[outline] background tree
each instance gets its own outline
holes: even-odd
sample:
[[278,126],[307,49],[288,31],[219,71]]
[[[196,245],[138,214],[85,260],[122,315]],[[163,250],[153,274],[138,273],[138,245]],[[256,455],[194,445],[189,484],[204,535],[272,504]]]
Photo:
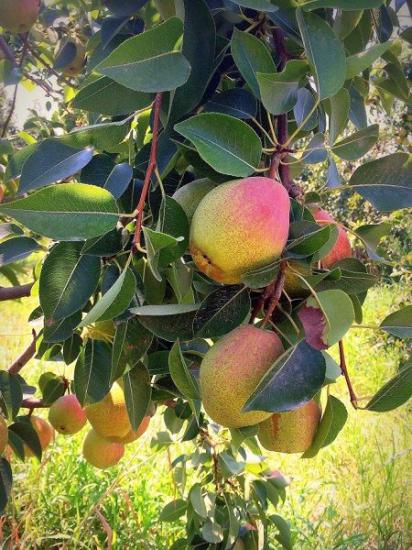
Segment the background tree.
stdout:
[[[285,452],[303,452],[308,459],[334,440],[346,421],[346,408],[332,393],[332,383],[343,374],[353,407],[383,412],[403,404],[412,394],[412,366],[408,360],[371,400],[360,400],[347,370],[343,338],[352,325],[362,325],[362,306],[367,292],[394,263],[383,256],[378,244],[391,228],[378,215],[411,207],[412,201],[410,155],[400,150],[357,165],[379,140],[379,125],[369,124],[367,104],[370,92],[389,114],[395,101],[410,106],[410,89],[401,60],[408,55],[411,31],[401,28],[396,13],[404,3],[375,0],[242,1],[216,0],[56,2],[39,7],[37,0],[0,3],[2,79],[15,87],[4,110],[0,153],[4,170],[1,199],[0,269],[11,285],[0,289],[1,301],[38,293],[40,303],[28,320],[43,319],[43,329],[0,378],[1,404],[5,420],[0,426],[2,448],[1,503],[5,508],[12,481],[7,443],[21,459],[34,454],[39,458],[53,436],[51,426],[32,412],[38,407],[50,407],[50,420],[58,431],[67,433],[79,430],[87,419],[92,427],[82,449],[88,462],[106,468],[121,459],[124,444],[140,436],[158,409],[172,434],[184,428],[183,441],[193,441],[192,451],[174,460],[181,495],[163,509],[163,521],[187,516],[187,536],[173,547],[261,548],[269,545],[271,531],[286,549],[291,545],[287,523],[272,510],[285,493],[286,480],[267,469],[260,447]],[[33,112],[20,136],[11,127],[20,85],[39,85],[61,109],[46,119]],[[354,228],[337,223],[324,208],[325,198],[340,193],[364,198],[376,213],[375,223]],[[75,363],[73,380],[44,372],[36,389],[25,384],[23,368],[33,356]],[[411,337],[412,305],[407,305],[370,328],[401,338]],[[19,285],[18,262],[38,250],[44,253],[29,284]],[[327,161],[326,176],[308,189],[304,177],[309,165]],[[187,489],[182,471],[195,468],[199,482]],[[340,354],[339,366],[325,350],[338,342]],[[170,444],[170,435],[161,431],[154,440],[159,447]],[[345,181],[338,172],[340,161],[347,163]],[[15,5],[25,6],[15,23]],[[250,453],[261,457],[257,465],[249,462]],[[272,236],[274,218],[278,232]]]

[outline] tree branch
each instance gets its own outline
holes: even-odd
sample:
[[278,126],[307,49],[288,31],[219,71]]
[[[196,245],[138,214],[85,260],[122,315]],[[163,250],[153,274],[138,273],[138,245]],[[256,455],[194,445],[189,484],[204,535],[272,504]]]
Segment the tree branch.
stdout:
[[16,59],[14,53],[5,40],[3,36],[0,36],[0,48],[3,52],[7,60],[11,62],[14,67],[16,64]]
[[285,270],[286,264],[283,262],[281,262],[279,268],[279,272],[276,279],[274,283],[272,283],[273,287],[270,297],[267,309],[261,327],[262,328],[267,324],[272,316],[278,305],[284,288],[285,282]]
[[30,296],[31,290],[34,283],[33,282],[27,284],[18,286],[10,287],[0,287],[0,302],[3,301],[11,300]]
[[18,374],[20,371],[29,361],[36,353],[36,344],[37,336],[35,330],[32,331],[33,339],[30,344],[27,348],[13,364],[9,367],[8,372],[10,374]]
[[163,93],[157,93],[154,100],[153,129],[153,134],[150,153],[149,161],[145,176],[144,183],[137,209],[136,224],[133,242],[133,247],[134,251],[140,250],[140,244],[144,211],[150,188],[151,180],[152,176],[156,169],[157,162],[158,139],[159,135],[160,115]]
[[347,368],[343,342],[341,339],[339,342],[339,346],[340,366],[341,370],[346,382],[352,406],[356,409],[358,408],[358,399],[353,388],[348,372]]
[[49,406],[44,404],[42,400],[42,399],[31,397],[27,398],[24,398],[22,402],[21,407],[26,408],[32,410],[36,408],[48,408]]

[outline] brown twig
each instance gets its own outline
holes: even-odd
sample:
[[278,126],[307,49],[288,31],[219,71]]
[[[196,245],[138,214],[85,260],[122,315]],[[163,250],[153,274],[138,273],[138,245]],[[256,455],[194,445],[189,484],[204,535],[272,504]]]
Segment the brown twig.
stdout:
[[7,60],[14,66],[16,65],[16,59],[14,53],[5,40],[3,36],[0,36],[0,48],[3,52]]
[[30,296],[31,290],[34,283],[33,282],[27,284],[18,286],[10,287],[0,287],[0,302]]
[[341,370],[346,382],[352,406],[356,409],[358,408],[358,399],[353,388],[348,372],[347,368],[343,342],[341,339],[339,342],[339,346],[340,366]]
[[36,353],[36,344],[37,336],[35,330],[32,331],[33,339],[30,344],[27,348],[9,368],[8,371],[9,374],[18,374],[20,371]]
[[250,323],[253,323],[256,317],[259,313],[263,307],[267,300],[272,294],[274,292],[275,282],[274,280],[273,282],[268,285],[264,290],[257,301],[252,310],[250,321]]
[[136,224],[133,242],[133,248],[136,252],[140,248],[140,244],[144,211],[145,206],[150,187],[152,176],[156,169],[157,165],[157,157],[160,117],[163,93],[157,93],[155,97],[153,110],[153,134],[150,153],[149,161],[145,176],[143,188],[141,194],[137,208]]
[[43,403],[42,399],[31,397],[27,398],[24,398],[22,402],[21,407],[26,408],[31,410],[31,411],[36,408],[48,408],[49,406]]
[[262,328],[268,323],[274,312],[279,303],[284,288],[285,282],[285,263],[281,261],[278,274],[276,279],[274,283],[272,283],[273,287],[270,297],[267,309],[261,327]]

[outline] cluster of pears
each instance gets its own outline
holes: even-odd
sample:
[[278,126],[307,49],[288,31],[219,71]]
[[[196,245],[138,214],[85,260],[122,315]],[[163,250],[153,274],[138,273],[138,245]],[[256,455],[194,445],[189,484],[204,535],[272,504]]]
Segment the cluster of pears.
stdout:
[[[190,252],[199,270],[217,283],[232,284],[241,283],[243,274],[271,264],[280,257],[288,239],[290,219],[290,201],[287,191],[279,182],[265,177],[250,177],[216,186],[206,180],[197,180],[182,187],[174,196],[191,219]],[[218,340],[206,354],[200,367],[200,387],[204,407],[208,415],[220,425],[231,428],[259,425],[258,436],[261,443],[267,449],[280,452],[304,452],[311,445],[321,417],[321,408],[314,399],[291,411],[274,414],[262,411],[244,412],[243,407],[269,368],[284,351],[280,338],[272,331],[263,330],[252,325],[242,325]],[[350,242],[344,228],[338,224],[338,237],[331,251],[321,261],[321,267],[328,269],[338,260],[351,256]],[[317,223],[337,223],[327,212],[315,207],[312,212]],[[289,277],[291,285],[296,283]]]
[[[150,416],[145,416],[137,430],[133,430],[129,420],[123,389],[119,383],[115,382],[110,391],[101,401],[87,406],[83,408],[74,394],[67,394],[57,399],[51,406],[49,410],[48,421],[38,416],[31,415],[29,419],[38,437],[43,452],[54,439],[55,431],[65,435],[72,435],[80,432],[89,420],[91,427],[83,442],[83,457],[93,466],[102,469],[108,468],[118,463],[123,456],[126,444],[134,442],[147,430],[150,420]],[[6,449],[8,441],[8,431],[6,421],[0,415],[0,454]],[[33,451],[25,444],[25,457],[33,457]]]
[[49,422],[59,433],[70,435],[77,433],[84,427],[88,420],[92,428],[87,434],[83,443],[83,456],[91,465],[103,469],[110,467],[118,463],[123,456],[126,444],[133,442],[145,432],[149,425],[150,417],[146,415],[137,430],[133,430],[129,418],[123,389],[119,383],[115,382],[110,391],[101,401],[82,407],[75,395],[71,394],[60,397],[51,406],[49,412]]

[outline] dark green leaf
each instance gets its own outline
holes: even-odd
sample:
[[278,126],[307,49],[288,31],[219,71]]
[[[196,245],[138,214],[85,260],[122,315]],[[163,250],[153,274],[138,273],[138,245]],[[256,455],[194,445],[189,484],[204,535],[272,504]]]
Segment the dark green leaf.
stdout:
[[182,22],[177,18],[170,18],[165,22],[125,41],[95,68],[96,71],[109,77],[116,82],[133,90],[143,92],[158,92],[176,89],[188,80],[191,68],[188,62],[180,52],[175,50],[176,44],[182,33]]
[[278,531],[278,535],[275,535],[276,540],[280,543],[285,550],[292,550],[293,548],[292,540],[291,536],[290,527],[288,523],[279,515],[271,515],[270,518],[271,522],[275,525]]
[[333,144],[346,127],[348,120],[350,104],[350,99],[349,92],[343,87],[337,94],[330,98],[330,112],[329,133],[330,143]]
[[48,319],[44,319],[43,340],[46,343],[55,343],[62,342],[71,337],[75,329],[81,321],[81,312],[77,311],[72,315],[58,320]]
[[180,348],[180,343],[178,339],[170,350],[168,362],[170,374],[176,386],[185,397],[191,399],[199,399],[199,388],[197,382],[189,370]]
[[259,138],[255,131],[243,121],[224,114],[205,113],[191,117],[187,120],[176,125],[175,129],[194,144],[200,156],[218,172],[234,176],[245,177],[252,174],[259,164],[262,152],[262,146]]
[[344,49],[342,43],[328,23],[319,16],[313,13],[304,13],[297,9],[297,18],[304,44],[307,57],[314,69],[316,76],[319,98],[323,99],[334,96],[342,87],[345,81],[346,73],[346,58]]
[[168,503],[163,509],[160,514],[159,519],[161,521],[169,521],[173,522],[177,520],[181,517],[186,513],[187,505],[186,501],[182,499],[178,499]]
[[86,111],[115,116],[120,115],[126,115],[132,112],[137,111],[145,107],[149,107],[153,99],[151,94],[137,92],[119,84],[107,77],[101,77],[81,87],[71,103],[72,107]]
[[347,60],[347,66],[346,79],[350,79],[362,72],[369,67],[390,48],[393,42],[387,42],[383,43],[377,44],[366,50],[348,57]]
[[73,383],[75,392],[79,400],[82,405],[89,402],[97,402],[104,398],[110,390],[111,364],[111,356],[110,347],[103,342],[89,339],[85,347],[79,357],[76,363]]
[[1,267],[24,259],[31,255],[34,251],[39,250],[40,246],[34,239],[28,237],[22,236],[21,237],[17,236],[8,239],[0,244],[0,265]]
[[14,419],[18,412],[22,402],[23,396],[21,385],[18,376],[9,374],[6,370],[0,370],[0,401],[4,414],[8,420]]
[[363,165],[358,168],[351,177],[349,182],[350,186],[371,203],[378,211],[388,212],[399,209],[412,207],[412,165],[411,156],[405,153],[398,152],[391,155],[374,160]]
[[199,305],[182,305],[172,305],[144,306],[132,309],[131,312],[137,315],[139,320],[147,329],[151,331],[157,336],[168,341],[174,341],[179,337],[184,340],[193,338],[193,331],[192,326],[194,317]]
[[231,331],[245,321],[250,311],[251,304],[249,292],[246,287],[240,285],[220,287],[207,296],[200,306],[193,321],[193,328],[196,336],[206,338],[217,338]]
[[247,286],[252,289],[256,289],[265,287],[273,281],[276,277],[278,273],[279,269],[279,262],[276,262],[258,270],[253,271],[246,273],[242,276],[242,282]]
[[217,94],[210,100],[206,104],[204,110],[207,112],[218,112],[242,119],[249,119],[255,117],[257,112],[257,104],[256,100],[252,94],[246,90],[241,88],[228,89]]
[[0,460],[0,513],[3,514],[7,504],[11,489],[13,480],[12,471],[11,467],[9,463],[5,458],[1,457]]
[[409,305],[389,315],[384,319],[380,325],[380,328],[386,332],[400,338],[412,338],[412,305]]
[[332,148],[333,153],[345,160],[357,160],[368,152],[376,143],[379,137],[379,126],[375,124],[359,131],[347,137],[335,144]]
[[69,241],[86,239],[107,233],[116,225],[119,216],[116,203],[110,192],[97,187],[85,184],[60,184],[41,189],[25,198],[11,202],[0,204],[0,214],[12,217],[33,231],[56,240],[65,240]]
[[19,192],[24,193],[48,185],[57,181],[63,180],[79,172],[85,166],[89,163],[92,158],[93,153],[92,149],[88,148],[80,150],[66,145],[59,140],[51,139],[47,139],[40,143],[40,144],[29,158],[24,163],[20,180]]
[[137,365],[150,346],[153,338],[152,333],[145,328],[135,317],[117,325],[112,350],[112,371],[111,380],[112,382],[119,378],[123,373],[127,364],[132,368]]
[[368,410],[376,412],[386,412],[394,409],[402,405],[408,401],[412,395],[412,366],[406,366],[393,378],[384,385],[374,396],[368,403],[365,408]]
[[101,268],[100,259],[96,257],[81,255],[83,242],[61,242],[54,246],[44,262],[40,276],[39,287],[40,304],[46,318],[52,322],[68,317],[83,308],[95,290],[99,281]]
[[20,442],[20,446],[22,444],[27,446],[40,461],[42,457],[42,450],[40,442],[39,437],[28,417],[18,417],[15,423],[9,426],[9,435],[11,431]]
[[123,377],[125,398],[128,414],[133,430],[137,430],[146,414],[150,403],[151,395],[150,375],[146,368],[142,363],[138,363],[135,367],[127,372]]
[[253,411],[282,412],[291,410],[308,401],[317,393],[324,383],[326,368],[325,359],[321,352],[308,345],[304,340],[290,349],[277,360],[267,372],[245,405],[244,411]]

